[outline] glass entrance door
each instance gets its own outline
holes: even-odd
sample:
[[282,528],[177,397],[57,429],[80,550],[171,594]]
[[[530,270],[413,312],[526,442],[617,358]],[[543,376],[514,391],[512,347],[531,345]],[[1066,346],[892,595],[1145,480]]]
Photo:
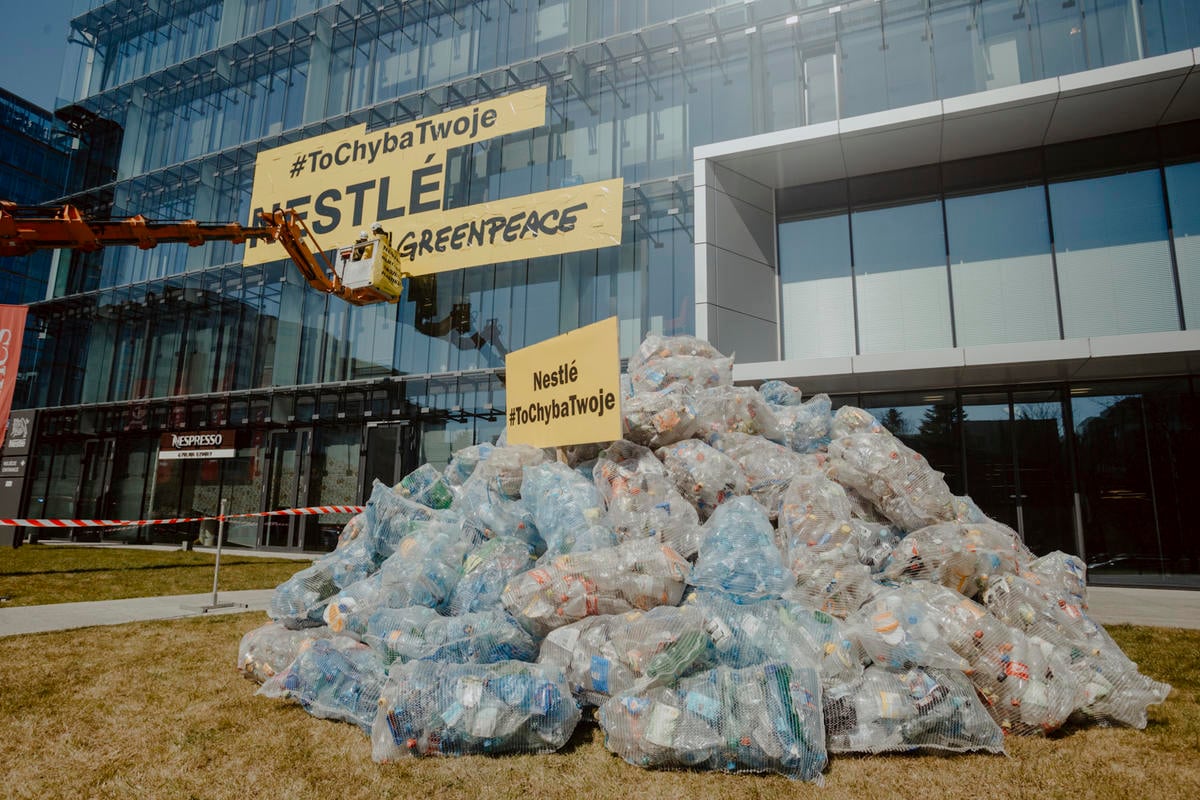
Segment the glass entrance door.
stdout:
[[360,496],[365,501],[369,498],[374,480],[378,480],[389,486],[393,486],[405,475],[418,466],[419,444],[419,425],[404,421],[397,423],[376,423],[368,426],[365,452],[361,474]]
[[985,513],[1015,529],[1034,552],[1040,554],[1056,550],[1075,552],[1071,506],[1071,479],[1066,443],[1061,392],[1055,389],[1037,391],[964,394],[962,400],[967,493]]
[[113,456],[115,448],[115,439],[88,440],[84,444],[81,473],[77,487],[75,507],[78,519],[103,519],[111,485]]
[[[263,486],[263,511],[275,511],[309,506],[309,476],[312,453],[313,433],[311,427],[288,431],[272,431],[268,438],[266,463],[267,474]],[[308,529],[316,524],[316,516],[263,516],[259,534],[259,547],[301,549]]]

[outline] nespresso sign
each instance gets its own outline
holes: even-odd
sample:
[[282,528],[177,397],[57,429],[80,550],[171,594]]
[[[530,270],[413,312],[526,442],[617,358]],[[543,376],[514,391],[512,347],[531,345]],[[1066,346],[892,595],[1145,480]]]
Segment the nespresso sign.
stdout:
[[235,431],[231,429],[218,431],[164,433],[160,440],[159,460],[207,459],[231,458],[236,456]]

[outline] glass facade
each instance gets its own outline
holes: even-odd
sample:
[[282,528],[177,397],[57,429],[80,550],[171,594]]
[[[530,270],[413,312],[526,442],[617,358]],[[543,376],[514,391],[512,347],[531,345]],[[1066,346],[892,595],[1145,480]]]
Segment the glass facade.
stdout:
[[1200,477],[1184,455],[1200,445],[1200,410],[1196,376],[1168,379],[988,388],[927,390],[918,393],[841,395],[834,397],[834,407],[851,404],[866,408],[903,441],[928,458],[955,494],[967,494],[992,517],[1016,529],[1035,553],[1062,550],[1082,555],[1089,566],[1089,580],[1098,583],[1200,588],[1200,541],[1189,535],[1183,493]]
[[[1195,329],[1198,320],[1197,231],[1200,188],[1200,125],[1185,125],[978,159],[839,182],[842,187],[821,186],[811,194],[835,201],[821,209],[810,201],[800,217],[788,220],[795,191],[779,192],[779,249],[784,357],[837,356]],[[812,312],[811,303],[834,290],[855,309],[857,338],[830,339],[828,316]],[[896,194],[885,208],[878,208],[878,185],[892,186]],[[937,199],[926,199],[927,186]]]
[[[256,152],[354,125],[385,127],[538,85],[548,88],[545,125],[449,153],[444,182],[444,208],[617,177],[626,179],[621,246],[604,250],[494,264],[411,281],[398,306],[352,307],[310,291],[288,263],[242,268],[242,247],[226,243],[64,254],[48,299],[32,305],[40,346],[24,405],[41,409],[28,502],[30,516],[171,516],[211,511],[225,498],[234,512],[362,500],[373,477],[391,482],[423,460],[442,464],[462,445],[495,439],[503,429],[504,389],[499,373],[507,352],[609,316],[618,316],[624,355],[646,334],[695,331],[693,149],[699,145],[911,105],[1184,50],[1200,45],[1200,16],[1186,0],[1083,0],[1070,4],[1022,0],[359,0],[77,0],[60,115],[79,140],[63,198],[96,215],[247,222]],[[1200,315],[1200,265],[1187,244],[1200,230],[1187,138],[1176,149],[1109,176],[1047,163],[1020,185],[958,187],[943,168],[908,177],[899,196],[892,176],[842,185],[839,203],[790,215],[779,231],[785,357],[793,358],[1061,337],[1072,306],[1090,303],[1087,269],[1115,275],[1133,259],[1153,276],[1141,295],[1120,298],[1119,330],[1163,326],[1162,290],[1168,284],[1184,314]],[[1070,247],[1105,257],[1107,265],[1060,263],[1051,186],[1105,179],[1122,200],[1125,172],[1159,177],[1166,189],[1155,208],[1140,177],[1134,231],[1097,230],[1085,214]],[[229,426],[238,431],[237,456],[216,467],[155,462],[162,431]],[[337,517],[233,525],[230,541],[250,546],[325,548]],[[966,434],[960,403],[924,425]]]

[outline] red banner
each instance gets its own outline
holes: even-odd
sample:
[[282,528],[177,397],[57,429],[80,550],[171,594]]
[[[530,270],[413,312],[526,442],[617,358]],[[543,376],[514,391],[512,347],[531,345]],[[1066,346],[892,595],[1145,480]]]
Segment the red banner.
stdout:
[[18,372],[28,307],[19,305],[0,305],[0,444],[2,444],[7,433],[7,428]]

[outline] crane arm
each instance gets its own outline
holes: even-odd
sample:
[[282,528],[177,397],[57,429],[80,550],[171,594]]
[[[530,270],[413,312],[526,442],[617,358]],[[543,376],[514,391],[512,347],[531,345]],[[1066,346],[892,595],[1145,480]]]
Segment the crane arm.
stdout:
[[[263,226],[249,227],[234,223],[202,223],[194,220],[174,221],[151,221],[140,215],[118,220],[87,220],[76,207],[66,205],[53,209],[23,206],[0,200],[0,256],[21,256],[43,249],[70,249],[92,252],[111,245],[136,246],[141,249],[151,249],[162,243],[184,243],[195,246],[214,241],[227,241],[238,244],[251,240],[280,243],[310,286],[356,305],[396,301],[396,297],[383,294],[371,286],[351,288],[345,285],[299,215],[289,208],[260,213]],[[304,242],[305,237],[314,243],[315,251]]]

